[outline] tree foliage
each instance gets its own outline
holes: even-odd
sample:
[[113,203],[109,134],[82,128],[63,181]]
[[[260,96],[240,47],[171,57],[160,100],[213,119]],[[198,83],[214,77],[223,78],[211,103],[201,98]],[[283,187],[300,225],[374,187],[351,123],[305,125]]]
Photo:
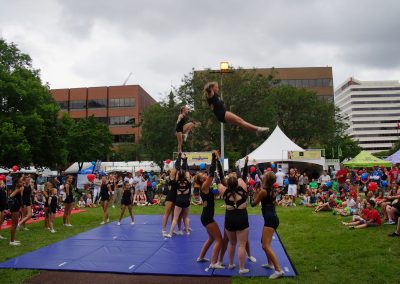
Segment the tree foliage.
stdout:
[[99,124],[93,119],[82,120],[77,123],[67,116],[59,117],[59,106],[54,100],[47,85],[42,83],[39,70],[33,68],[30,56],[21,52],[13,42],[9,44],[4,40],[0,38],[0,140],[1,144],[0,157],[0,165],[9,166],[15,164],[26,165],[33,164],[52,167],[65,164],[88,157],[92,160],[108,155],[111,142],[111,138],[107,127]]

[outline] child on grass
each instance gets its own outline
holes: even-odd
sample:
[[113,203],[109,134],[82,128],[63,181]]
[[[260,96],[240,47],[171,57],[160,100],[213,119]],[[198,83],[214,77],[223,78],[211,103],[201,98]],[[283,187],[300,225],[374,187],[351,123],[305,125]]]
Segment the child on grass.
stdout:
[[348,223],[344,222],[342,222],[344,226],[349,226],[350,229],[363,229],[369,227],[375,227],[380,226],[382,222],[379,213],[375,208],[374,210],[375,204],[376,203],[372,200],[368,200],[367,205],[365,210],[364,208],[362,219],[358,221]]
[[86,204],[84,200],[83,201],[83,197],[81,197],[78,203],[78,207],[81,208],[87,207],[86,206]]

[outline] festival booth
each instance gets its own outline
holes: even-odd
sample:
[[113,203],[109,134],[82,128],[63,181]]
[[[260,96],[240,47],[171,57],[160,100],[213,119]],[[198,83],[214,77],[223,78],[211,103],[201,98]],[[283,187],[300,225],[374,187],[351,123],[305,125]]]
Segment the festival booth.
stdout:
[[[248,155],[250,165],[255,162],[257,164],[261,164],[260,167],[265,168],[270,167],[275,170],[281,168],[283,172],[288,172],[289,168],[294,167],[302,171],[307,170],[309,174],[315,173],[316,175],[321,173],[325,165],[325,159],[322,155],[322,150],[318,149],[311,149],[305,150],[289,139],[278,126],[277,126],[270,136],[256,149]],[[244,157],[236,163],[240,168],[244,168]]]
[[391,162],[393,164],[400,164],[400,150],[399,150],[393,154],[385,159],[387,161]]
[[368,152],[366,151],[361,151],[356,157],[348,161],[343,163],[344,166],[350,168],[370,168],[376,166],[383,166],[389,168],[392,166],[392,162],[377,158]]
[[[153,171],[156,172],[160,172],[161,169],[156,162],[150,161],[141,161],[143,162],[135,161],[130,161],[126,162],[98,162],[99,164],[98,169],[106,173],[119,172],[125,172],[127,173],[138,172],[141,170],[147,172]],[[76,162],[67,169],[65,171],[66,174],[77,174],[79,170],[79,166],[77,162]],[[93,162],[84,162],[82,168],[82,169],[86,169],[93,166]]]
[[[195,169],[202,168],[202,167],[207,168],[211,165],[212,159],[212,151],[207,151],[209,152],[183,152],[182,155],[186,155],[189,168],[191,169]],[[172,161],[168,159],[168,160],[164,161],[164,163],[163,167],[165,171],[174,168],[175,160],[177,159],[178,153],[179,152],[174,152],[173,155],[173,159]],[[223,159],[224,166],[224,170],[228,170],[229,168],[229,159]]]

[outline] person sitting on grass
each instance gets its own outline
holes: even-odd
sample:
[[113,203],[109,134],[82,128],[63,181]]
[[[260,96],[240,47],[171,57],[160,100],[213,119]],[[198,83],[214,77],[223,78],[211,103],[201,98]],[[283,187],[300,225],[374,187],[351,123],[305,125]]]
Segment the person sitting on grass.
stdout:
[[136,193],[134,200],[134,204],[135,204],[139,206],[146,206],[147,204],[147,198],[145,193],[143,189],[140,189],[138,193],[137,195]]
[[353,215],[356,213],[357,208],[357,204],[352,195],[348,194],[348,196],[345,202],[343,202],[341,206],[333,209],[333,210],[342,216],[346,216]]
[[367,204],[367,208],[363,210],[364,217],[363,219],[358,221],[349,223],[343,222],[344,226],[349,226],[350,229],[363,229],[369,227],[375,227],[380,226],[382,222],[379,213],[375,208],[374,210],[375,204],[376,203],[372,200],[368,200]]
[[87,207],[86,206],[86,204],[84,200],[83,201],[83,197],[81,197],[78,203],[78,207],[81,208]]
[[293,206],[293,202],[291,198],[290,198],[288,194],[285,194],[284,198],[278,202],[278,206],[279,205],[284,207]]
[[199,191],[195,191],[197,192],[194,192],[191,198],[191,205],[197,206],[202,205],[202,201],[201,200]]
[[88,193],[86,203],[86,207],[93,208],[97,207],[96,206],[93,202],[92,196],[93,195],[89,194]]
[[333,195],[328,198],[327,197],[327,193],[323,193],[323,196],[320,198],[324,198],[325,202],[320,202],[317,206],[315,210],[316,213],[322,211],[332,211],[332,210],[337,204],[335,201],[335,196]]

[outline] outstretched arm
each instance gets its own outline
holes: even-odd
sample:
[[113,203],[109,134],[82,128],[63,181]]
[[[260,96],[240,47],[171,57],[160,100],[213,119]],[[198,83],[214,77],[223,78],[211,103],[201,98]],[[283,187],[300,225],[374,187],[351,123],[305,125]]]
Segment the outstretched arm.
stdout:
[[252,203],[251,204],[252,207],[254,207],[258,205],[265,196],[266,192],[267,191],[263,190],[261,192],[261,188],[258,188],[254,193],[254,199]]
[[217,162],[216,160],[218,173],[221,183],[225,186],[227,185],[226,182],[224,174],[222,167],[221,162],[219,158],[218,156]]
[[208,193],[210,186],[211,186],[214,179],[216,168],[216,156],[214,152],[212,155],[212,162],[210,167],[210,171],[208,176],[206,180],[202,185],[201,190],[204,193]]
[[245,163],[243,171],[242,179],[245,181],[247,180],[248,170],[248,156],[246,156],[245,159]]

